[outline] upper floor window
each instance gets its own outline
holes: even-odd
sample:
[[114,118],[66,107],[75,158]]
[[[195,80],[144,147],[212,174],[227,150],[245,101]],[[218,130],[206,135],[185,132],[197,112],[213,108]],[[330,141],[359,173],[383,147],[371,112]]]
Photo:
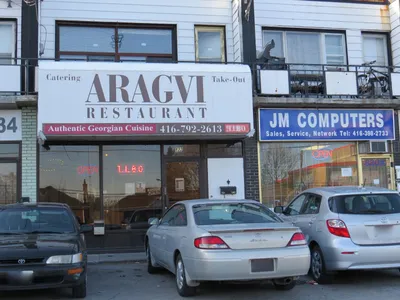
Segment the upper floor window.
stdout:
[[70,59],[94,61],[172,61],[176,59],[174,40],[175,26],[163,26],[147,27],[139,26],[131,27],[120,25],[89,26],[66,24],[58,24],[59,45],[57,54],[60,59]]
[[374,65],[379,66],[387,66],[389,62],[388,61],[387,35],[383,34],[372,34],[362,33],[363,47],[363,57],[364,63],[369,63],[375,61]]
[[0,20],[0,42],[1,40],[0,47],[0,64],[11,64],[12,60],[15,56],[15,40],[16,36],[15,31],[15,23],[13,22],[4,21],[4,22]]
[[225,28],[221,26],[196,26],[195,29],[196,53],[196,61],[201,62],[226,62],[225,51]]
[[344,34],[338,33],[311,32],[295,31],[289,31],[263,30],[263,37],[264,45],[271,43],[274,39],[275,47],[270,51],[271,56],[285,57],[287,63],[310,64],[320,64],[343,65],[347,63],[346,55],[345,38]]

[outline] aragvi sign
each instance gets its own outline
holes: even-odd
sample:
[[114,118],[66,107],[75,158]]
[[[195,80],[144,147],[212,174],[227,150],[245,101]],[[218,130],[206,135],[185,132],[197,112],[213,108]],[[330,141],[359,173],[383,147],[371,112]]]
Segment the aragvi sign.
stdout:
[[39,66],[39,95],[38,124],[45,135],[57,135],[164,134],[178,135],[183,134],[218,134],[247,134],[253,127],[251,76],[249,66],[234,65],[168,64],[133,64],[73,62],[42,62]]

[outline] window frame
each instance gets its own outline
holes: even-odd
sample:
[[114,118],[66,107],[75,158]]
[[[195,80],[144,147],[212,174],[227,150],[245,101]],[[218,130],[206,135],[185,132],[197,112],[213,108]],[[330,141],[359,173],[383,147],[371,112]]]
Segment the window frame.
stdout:
[[[302,34],[315,34],[319,36],[319,42],[321,55],[320,60],[322,65],[327,65],[326,39],[326,35],[333,36],[341,36],[343,45],[343,57],[344,61],[343,66],[348,66],[348,60],[347,41],[346,33],[343,31],[318,30],[309,30],[285,28],[276,28],[262,27],[262,47],[264,48],[266,44],[265,35],[266,32],[280,33],[282,36],[282,45],[283,55],[286,59],[288,52],[287,33]],[[335,57],[340,57],[342,56],[335,55]],[[285,62],[291,65],[291,62]]]
[[20,141],[0,141],[0,148],[2,144],[13,144],[18,145],[18,147],[19,151],[17,156],[9,157],[2,157],[0,154],[0,163],[15,163],[17,167],[17,175],[16,173],[17,179],[17,201],[21,199],[22,195],[22,158],[21,160],[22,154],[22,142]]
[[5,24],[13,26],[12,27],[12,31],[11,33],[13,37],[12,49],[11,54],[11,65],[16,64],[16,59],[18,55],[18,29],[18,20],[16,19],[14,19],[0,18],[0,24],[3,25]]
[[[80,55],[86,57],[85,61],[90,61],[88,56],[101,56],[112,57],[114,58],[113,62],[131,62],[128,60],[120,60],[124,57],[142,57],[144,56],[148,58],[170,58],[172,62],[177,61],[177,26],[173,24],[170,25],[166,24],[137,24],[115,23],[91,22],[56,21],[55,56],[56,60],[61,60],[61,56],[65,55],[76,56]],[[68,26],[73,27],[83,27],[106,28],[113,28],[115,37],[118,35],[118,29],[127,29],[170,30],[172,38],[171,40],[172,50],[171,54],[141,53],[125,53],[127,52],[120,53],[119,51],[117,39],[115,41],[115,52],[95,52],[73,51],[60,51],[60,28]],[[139,60],[137,61],[141,62],[144,60]],[[135,60],[131,61],[135,63]]]
[[[194,26],[195,34],[195,60],[196,62],[207,63],[226,63],[227,61],[226,36],[226,27],[223,25],[196,25]],[[219,32],[221,35],[221,60],[219,61],[202,61],[202,60],[199,56],[199,40],[198,36],[199,32]]]
[[363,62],[367,62],[365,61],[364,42],[364,37],[381,38],[383,39],[384,49],[385,60],[386,66],[389,66],[390,64],[391,56],[390,58],[389,47],[390,37],[387,33],[367,32],[362,32],[361,34],[362,46],[362,50],[363,56],[362,58]]

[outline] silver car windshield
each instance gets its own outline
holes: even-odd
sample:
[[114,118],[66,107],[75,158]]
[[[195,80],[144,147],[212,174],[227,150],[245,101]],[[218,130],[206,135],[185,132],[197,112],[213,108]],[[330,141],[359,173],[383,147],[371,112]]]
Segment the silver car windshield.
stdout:
[[389,214],[400,213],[400,195],[395,193],[388,194],[366,194],[346,195],[336,196],[329,199],[329,206],[332,212],[343,214]]
[[261,205],[250,203],[212,203],[214,204],[194,205],[193,209],[194,218],[197,225],[213,225],[236,224],[265,223],[280,223],[283,221],[267,208]]

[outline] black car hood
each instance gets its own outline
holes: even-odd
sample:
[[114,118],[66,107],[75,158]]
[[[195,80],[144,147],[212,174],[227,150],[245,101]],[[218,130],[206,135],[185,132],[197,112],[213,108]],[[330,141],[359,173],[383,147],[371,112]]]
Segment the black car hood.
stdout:
[[25,259],[30,258],[44,258],[56,255],[62,255],[73,254],[79,252],[79,238],[75,235],[39,234],[25,234],[23,235],[4,236],[0,235],[0,260],[16,259],[23,258]]

